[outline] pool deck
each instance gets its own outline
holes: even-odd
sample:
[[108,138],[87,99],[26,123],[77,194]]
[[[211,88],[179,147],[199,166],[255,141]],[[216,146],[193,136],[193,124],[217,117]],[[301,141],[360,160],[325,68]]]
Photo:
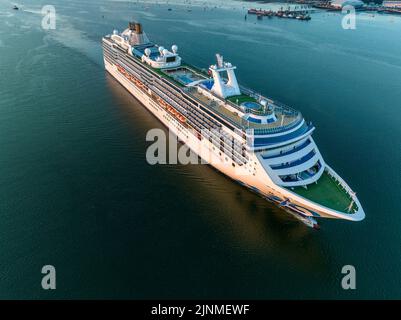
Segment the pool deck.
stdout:
[[204,80],[208,79],[206,78],[201,74],[197,73],[185,66],[186,67],[181,67],[174,69],[166,69],[162,71],[164,74],[185,86],[185,85],[189,85],[191,83],[196,82],[200,80]]
[[245,102],[255,102],[259,101],[248,93],[242,93],[241,95],[229,97],[225,101],[226,104],[230,104],[238,109],[238,113],[229,110],[197,91],[196,87],[189,87],[187,82],[185,84],[183,78],[179,79],[184,75],[189,78],[193,77],[194,82],[204,79],[209,79],[205,72],[195,67],[184,64],[179,67],[172,69],[158,69],[150,68],[155,72],[164,78],[184,89],[186,92],[205,106],[216,112],[236,127],[245,131],[246,129],[267,130],[271,129],[275,130],[281,127],[290,126],[301,119],[301,114],[295,110],[289,111],[290,108],[273,103],[273,107],[277,120],[274,122],[261,124],[248,121],[242,118],[239,114],[241,112],[241,104]]
[[244,119],[237,114],[218,104],[209,98],[202,94],[197,91],[196,88],[192,88],[187,91],[190,95],[207,107],[217,112],[224,118],[239,128],[244,130],[249,129],[270,129],[283,127],[291,124],[299,118],[299,115],[288,115],[279,108],[275,109],[275,113],[278,121],[266,124],[253,123]]

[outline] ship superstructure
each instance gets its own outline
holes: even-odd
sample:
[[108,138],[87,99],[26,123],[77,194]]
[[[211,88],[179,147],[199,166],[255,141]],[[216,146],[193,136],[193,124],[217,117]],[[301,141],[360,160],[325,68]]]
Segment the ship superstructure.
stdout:
[[357,221],[364,219],[365,214],[355,194],[342,178],[325,162],[312,137],[315,128],[312,123],[306,121],[300,112],[292,108],[239,85],[235,73],[236,67],[223,59],[221,55],[216,55],[216,64],[209,66],[208,70],[201,70],[183,62],[178,52],[178,47],[174,44],[170,50],[152,43],[143,31],[141,24],[130,21],[128,28],[121,33],[116,30],[103,38],[104,61],[106,70],[115,78],[166,126],[202,158],[226,175],[288,211],[292,212],[312,226],[316,225],[315,217],[336,218]]

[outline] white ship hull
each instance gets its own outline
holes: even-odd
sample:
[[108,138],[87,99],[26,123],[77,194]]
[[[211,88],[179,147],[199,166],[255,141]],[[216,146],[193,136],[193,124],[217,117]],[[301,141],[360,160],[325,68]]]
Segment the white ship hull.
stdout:
[[[231,161],[226,160],[224,153],[220,154],[207,139],[200,140],[189,130],[181,125],[179,121],[173,117],[158,103],[149,94],[145,92],[130,81],[119,72],[116,65],[110,64],[108,61],[104,60],[106,70],[137,99],[153,114],[173,133],[193,151],[204,160],[221,172],[244,186],[257,193],[268,200],[277,204],[284,209],[288,210],[301,217],[301,221],[306,217],[315,217],[334,218],[355,221],[363,220],[365,215],[357,198],[353,198],[358,208],[357,212],[349,214],[331,209],[311,201],[275,184],[262,166],[256,154],[252,153],[249,154],[249,162],[253,166],[237,166],[233,167]],[[344,188],[349,188],[346,184],[330,167],[326,165],[326,171],[340,182]],[[313,226],[313,219],[310,219],[311,225]],[[201,148],[198,144],[202,144]]]

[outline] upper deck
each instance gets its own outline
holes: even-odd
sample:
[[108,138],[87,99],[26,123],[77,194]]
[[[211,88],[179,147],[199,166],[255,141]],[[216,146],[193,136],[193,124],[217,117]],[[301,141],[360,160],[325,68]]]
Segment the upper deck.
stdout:
[[[206,71],[188,65],[184,65],[177,68],[173,68],[157,70],[158,73],[176,85],[180,86],[187,94],[203,105],[217,113],[236,127],[246,132],[247,130],[252,129],[255,134],[273,134],[282,132],[290,129],[300,124],[303,118],[300,112],[280,103],[276,102],[261,95],[247,88],[241,87],[241,94],[223,99],[211,91],[214,82],[212,78],[208,77]],[[265,123],[254,121],[273,114],[275,117],[274,121],[264,122]],[[266,107],[260,104],[261,101],[267,101]]]
[[[116,31],[104,38],[111,41],[123,52],[136,60],[143,66],[167,81],[172,85],[178,88],[194,101],[206,108],[249,137],[256,136],[260,138],[254,145],[271,145],[284,142],[288,138],[295,138],[288,134],[290,130],[305,135],[305,128],[299,130],[304,122],[300,112],[278,102],[274,101],[238,84],[234,70],[237,68],[230,63],[224,61],[222,56],[217,55],[217,64],[210,66],[208,71],[204,70],[183,63],[177,52],[179,48],[174,44],[170,51],[149,41],[140,24],[130,23],[129,28],[119,35]],[[264,138],[271,135],[273,137],[281,135],[280,141],[275,139],[268,141]]]

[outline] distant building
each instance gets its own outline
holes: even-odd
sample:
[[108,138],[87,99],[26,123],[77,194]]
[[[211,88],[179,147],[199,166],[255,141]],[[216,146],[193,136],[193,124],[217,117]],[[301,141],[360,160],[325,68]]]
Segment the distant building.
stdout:
[[383,7],[388,8],[396,8],[401,9],[401,1],[383,1]]
[[365,3],[359,0],[334,0],[332,1],[331,2],[331,6],[337,8],[342,8],[345,6],[350,5],[356,8],[361,8],[364,4]]

